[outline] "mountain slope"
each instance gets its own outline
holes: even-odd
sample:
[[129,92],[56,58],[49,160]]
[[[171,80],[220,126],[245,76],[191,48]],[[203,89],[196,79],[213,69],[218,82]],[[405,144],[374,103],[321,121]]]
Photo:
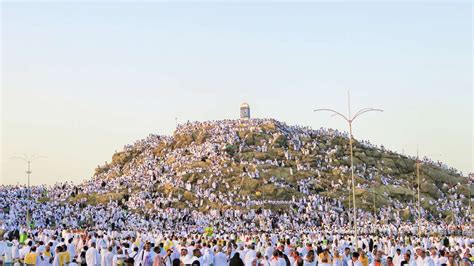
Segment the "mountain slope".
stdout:
[[[144,190],[151,187],[153,192],[168,197],[176,207],[188,207],[204,211],[210,208],[257,208],[264,206],[273,209],[292,208],[292,201],[317,195],[338,200],[347,208],[349,203],[350,160],[347,134],[335,130],[325,129],[313,130],[306,127],[290,126],[272,119],[250,119],[186,123],[179,126],[172,136],[162,136],[152,135],[131,145],[125,146],[123,151],[113,154],[111,162],[97,168],[92,180],[81,185],[82,192],[69,200],[87,198],[93,203],[100,202],[100,195],[87,195],[85,188],[92,183],[101,182],[104,189],[98,193],[121,199],[132,197],[146,197]],[[415,160],[356,139],[354,143],[354,166],[356,177],[356,205],[371,214],[375,204],[376,212],[396,210],[406,219],[413,219],[417,212],[416,199]],[[428,219],[443,218],[453,220],[452,208],[456,219],[464,219],[467,213],[469,191],[468,180],[455,170],[438,163],[424,160],[420,167],[422,215]],[[146,200],[142,207],[152,207],[154,202]]]

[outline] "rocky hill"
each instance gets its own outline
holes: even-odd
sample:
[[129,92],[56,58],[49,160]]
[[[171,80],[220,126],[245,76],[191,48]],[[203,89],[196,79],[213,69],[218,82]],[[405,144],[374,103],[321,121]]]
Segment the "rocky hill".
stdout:
[[[136,209],[156,206],[156,202],[146,200],[150,192],[165,196],[175,207],[188,207],[205,211],[211,208],[223,209],[230,208],[258,208],[262,207],[274,209],[291,208],[292,200],[318,195],[340,200],[346,209],[350,202],[350,165],[347,133],[329,129],[314,130],[306,127],[293,126],[271,119],[253,119],[249,120],[230,120],[186,123],[178,126],[172,137],[152,135],[131,145],[124,146],[124,150],[114,154],[110,163],[97,167],[93,180],[83,183],[78,192],[71,197],[71,201],[86,200],[93,205],[112,198],[126,202],[131,197],[143,197],[142,206],[135,206]],[[399,211],[405,219],[413,219],[416,212],[416,197],[415,160],[357,139],[354,143],[354,164],[356,176],[356,205],[369,213],[388,208]],[[420,165],[422,215],[428,219],[465,219],[468,209],[470,182],[457,171],[442,164],[424,159]],[[87,193],[87,187],[99,183],[103,189],[98,194]]]

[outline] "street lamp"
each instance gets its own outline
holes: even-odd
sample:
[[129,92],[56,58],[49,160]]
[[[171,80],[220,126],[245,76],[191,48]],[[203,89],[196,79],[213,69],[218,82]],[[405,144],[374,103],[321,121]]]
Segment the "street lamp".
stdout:
[[[31,162],[32,162],[38,159],[46,158],[48,157],[42,156],[35,156],[29,157],[28,155],[24,154],[22,155],[24,156],[19,156],[11,157],[11,159],[16,159],[21,160],[27,163],[27,171],[25,171],[27,174],[28,180],[27,178],[28,196],[29,201],[31,197],[30,182],[30,175],[32,174],[31,167]],[[26,216],[27,222],[27,226],[29,223],[29,219],[30,221],[29,214],[29,207],[28,205],[27,212],[27,218]]]
[[358,245],[357,236],[357,216],[356,212],[355,193],[354,167],[353,166],[353,143],[352,124],[355,119],[365,113],[375,111],[382,112],[384,111],[380,109],[368,108],[364,108],[358,111],[352,117],[351,110],[350,99],[350,95],[348,91],[348,117],[335,110],[329,109],[318,109],[314,110],[315,112],[322,111],[327,111],[332,113],[332,116],[339,116],[345,120],[348,124],[350,137],[349,135],[350,154],[351,172],[353,205],[353,215],[354,233],[355,243],[356,249]]
[[348,208],[349,212],[348,213],[349,221],[350,221],[352,213],[350,212],[351,200],[351,184],[350,180],[347,181],[348,185]]

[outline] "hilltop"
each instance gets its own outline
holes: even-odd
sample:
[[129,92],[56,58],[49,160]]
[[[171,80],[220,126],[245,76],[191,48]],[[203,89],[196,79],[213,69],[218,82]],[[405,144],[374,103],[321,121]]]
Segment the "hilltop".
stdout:
[[[247,120],[227,120],[180,124],[172,136],[151,135],[130,145],[125,146],[123,151],[114,153],[111,161],[97,168],[92,180],[84,183],[78,193],[71,197],[71,201],[86,199],[91,204],[97,204],[112,198],[125,202],[131,197],[147,197],[143,186],[153,186],[153,193],[167,196],[175,207],[187,207],[204,211],[210,208],[224,209],[229,208],[259,208],[284,209],[291,208],[291,201],[316,195],[338,200],[347,208],[349,201],[350,162],[349,158],[348,137],[346,133],[330,129],[313,130],[307,127],[291,126],[273,119],[251,119]],[[354,164],[356,176],[356,205],[371,214],[374,207],[396,210],[406,219],[413,219],[416,209],[413,201],[416,186],[415,173],[415,159],[378,147],[366,141],[354,140]],[[469,195],[468,179],[455,170],[440,163],[424,159],[420,169],[423,216],[429,219],[441,218],[453,220],[453,213],[449,209],[457,209],[458,215],[466,215]],[[87,194],[87,184],[101,182],[104,190],[97,194]],[[142,208],[152,207],[156,203],[144,201]]]

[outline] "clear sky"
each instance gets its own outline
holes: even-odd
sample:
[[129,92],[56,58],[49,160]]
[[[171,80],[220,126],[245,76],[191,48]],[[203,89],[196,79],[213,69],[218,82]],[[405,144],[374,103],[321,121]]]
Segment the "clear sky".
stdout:
[[418,144],[421,154],[443,154],[437,158],[465,172],[473,171],[472,6],[471,2],[369,3],[347,2],[323,3],[203,3],[127,2],[35,3],[2,1],[1,6],[1,97],[1,184],[26,183],[25,164],[9,157],[25,153],[49,157],[32,163],[32,184],[53,183],[66,180],[77,182],[91,177],[96,166],[110,160],[113,152],[150,134],[172,134],[177,116],[179,122],[238,118],[240,102],[250,103],[252,116],[262,118],[275,118],[289,124],[346,129],[344,122],[325,113],[313,113],[314,108],[332,108],[347,112],[347,91],[350,90],[354,109],[365,107],[383,108],[386,112],[369,114],[354,123],[354,136],[414,156]]

